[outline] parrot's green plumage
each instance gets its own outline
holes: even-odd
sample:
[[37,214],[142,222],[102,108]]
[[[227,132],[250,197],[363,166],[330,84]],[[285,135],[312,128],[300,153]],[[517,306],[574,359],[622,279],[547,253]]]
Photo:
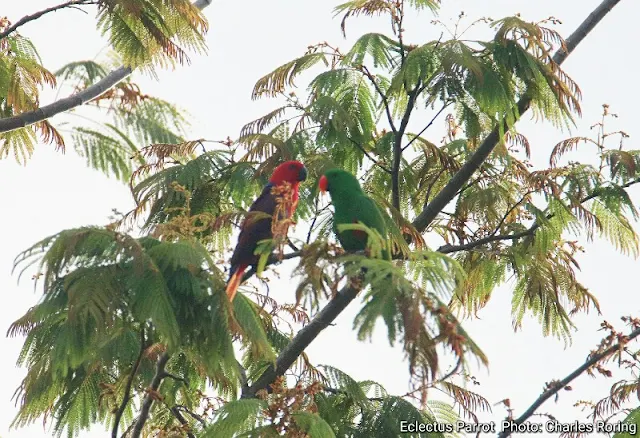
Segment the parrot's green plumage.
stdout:
[[[319,186],[322,191],[329,191],[335,211],[333,228],[340,243],[345,250],[352,251],[365,250],[367,243],[368,235],[362,230],[346,230],[339,232],[337,226],[343,224],[355,224],[360,222],[369,228],[377,231],[385,240],[388,236],[385,222],[381,212],[375,202],[365,194],[355,176],[350,173],[340,169],[333,169],[326,172],[319,181]],[[390,259],[388,250],[384,249],[383,254],[384,259]]]

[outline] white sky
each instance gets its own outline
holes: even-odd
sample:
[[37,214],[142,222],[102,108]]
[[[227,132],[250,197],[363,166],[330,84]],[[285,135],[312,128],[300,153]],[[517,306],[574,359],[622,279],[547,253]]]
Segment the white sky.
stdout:
[[[240,2],[218,0],[206,10],[211,29],[208,35],[209,55],[192,57],[193,65],[161,73],[159,81],[137,76],[143,90],[183,106],[194,116],[191,138],[224,139],[227,135],[236,138],[242,125],[274,108],[269,101],[252,102],[249,96],[255,80],[279,65],[303,53],[308,45],[326,40],[345,49],[350,46],[340,35],[339,20],[331,17],[337,1],[247,0]],[[619,316],[640,313],[640,300],[636,294],[636,260],[617,254],[607,243],[586,244],[587,253],[578,257],[582,267],[579,277],[598,298],[604,315],[581,315],[574,320],[578,328],[571,346],[565,349],[562,341],[543,337],[538,323],[527,319],[523,330],[514,335],[511,325],[511,288],[500,287],[477,319],[463,323],[490,359],[490,370],[475,373],[481,385],[474,388],[494,403],[509,397],[517,417],[539,396],[545,382],[565,376],[580,364],[603,335],[597,330],[603,318],[620,325]],[[26,168],[10,160],[0,161],[0,192],[3,198],[0,228],[5,234],[0,249],[0,288],[5,299],[0,310],[0,328],[4,330],[40,298],[27,277],[18,285],[10,272],[14,256],[38,240],[63,229],[92,224],[105,224],[113,207],[125,212],[133,205],[127,187],[87,168],[72,152],[62,155],[48,145],[40,145]],[[579,83],[584,95],[582,117],[572,135],[589,135],[589,126],[599,119],[602,103],[608,103],[620,117],[612,128],[624,130],[631,135],[627,144],[631,149],[640,134],[636,116],[640,93],[636,85],[638,66],[635,46],[640,37],[637,22],[640,5],[634,0],[623,0],[576,50],[563,67]],[[385,330],[379,330],[371,343],[359,343],[350,329],[357,306],[353,305],[338,318],[336,325],[324,331],[308,350],[312,361],[336,366],[359,380],[372,379],[381,383],[392,393],[401,394],[407,391],[407,367],[399,350],[388,347]],[[76,11],[62,11],[23,27],[20,31],[34,41],[50,71],[71,61],[94,58],[105,45],[94,28],[93,16]],[[470,0],[444,0],[440,19],[453,20],[462,9],[471,18],[486,16],[496,19],[519,12],[528,20],[538,20],[553,15],[564,23],[557,28],[565,37],[599,4],[599,0],[566,1],[540,0],[496,0],[481,2]],[[17,410],[10,399],[26,370],[14,367],[23,339],[0,338],[3,360],[0,364],[0,436],[13,438],[47,436],[40,423],[20,430],[7,430]],[[584,417],[572,404],[581,399],[597,400],[606,395],[613,380],[583,376],[572,384],[573,392],[561,392],[559,402],[548,401],[538,412],[550,412],[564,422]],[[517,126],[531,141],[535,162],[543,164],[552,146],[569,134],[557,132],[548,124],[535,124],[527,118]],[[430,14],[412,15],[407,21],[407,41],[413,43],[437,39],[440,33],[430,22]],[[54,4],[48,0],[13,1],[3,0],[2,13],[14,20]],[[349,41],[369,30],[388,31],[388,20],[355,19],[348,28]],[[493,413],[481,417],[498,421],[506,414],[500,406],[494,406]],[[55,94],[48,92],[42,102],[49,103]],[[82,436],[102,436],[100,430]],[[432,133],[435,139],[442,137],[440,131]],[[281,297],[294,290],[283,289]],[[631,192],[637,200],[640,191]]]

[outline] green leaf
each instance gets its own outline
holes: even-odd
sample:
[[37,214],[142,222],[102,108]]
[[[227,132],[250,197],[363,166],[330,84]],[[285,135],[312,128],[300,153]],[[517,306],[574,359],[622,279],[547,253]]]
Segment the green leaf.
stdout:
[[623,421],[620,425],[621,431],[614,434],[612,438],[630,438],[635,437],[640,426],[640,408],[634,408]]
[[342,63],[349,64],[355,66],[363,65],[367,55],[371,57],[374,67],[388,68],[394,65],[400,52],[398,43],[394,40],[384,35],[377,33],[370,33],[362,36],[358,39],[349,52],[345,53]]
[[203,437],[206,438],[233,438],[243,432],[248,432],[254,428],[258,416],[267,406],[265,401],[257,399],[243,399],[229,402],[216,411],[215,417],[211,425],[206,428]]
[[293,412],[292,417],[295,423],[311,438],[336,438],[332,428],[317,414],[303,411]]
[[255,85],[252,94],[252,98],[255,99],[265,95],[273,97],[284,90],[285,85],[292,86],[295,77],[316,64],[322,60],[327,66],[328,64],[324,53],[320,52],[318,53],[310,53],[285,64],[279,67],[275,70],[259,79]]

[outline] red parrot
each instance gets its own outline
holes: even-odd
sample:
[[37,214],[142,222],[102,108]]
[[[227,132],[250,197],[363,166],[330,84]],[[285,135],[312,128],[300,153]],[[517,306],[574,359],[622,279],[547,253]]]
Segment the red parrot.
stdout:
[[[278,195],[271,193],[274,187],[283,186],[285,182],[290,184],[292,193],[291,205],[287,212],[287,219],[292,217],[299,199],[299,184],[307,178],[307,169],[300,161],[288,161],[279,165],[274,171],[268,183],[264,188],[261,194],[253,203],[250,208],[248,217],[243,221],[237,244],[231,259],[230,276],[227,284],[226,293],[231,302],[234,298],[241,282],[245,271],[249,266],[256,266],[258,262],[258,256],[254,254],[258,243],[262,240],[273,238],[272,225],[272,219],[276,209]],[[251,212],[259,212],[266,213],[268,217],[258,218],[251,218]]]

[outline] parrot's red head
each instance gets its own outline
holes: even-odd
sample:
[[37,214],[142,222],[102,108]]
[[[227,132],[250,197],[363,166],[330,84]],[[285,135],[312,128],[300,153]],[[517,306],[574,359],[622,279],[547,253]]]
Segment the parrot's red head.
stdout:
[[274,171],[269,181],[271,183],[277,185],[286,182],[296,186],[301,182],[306,180],[307,176],[307,170],[301,161],[288,161],[279,165]]

